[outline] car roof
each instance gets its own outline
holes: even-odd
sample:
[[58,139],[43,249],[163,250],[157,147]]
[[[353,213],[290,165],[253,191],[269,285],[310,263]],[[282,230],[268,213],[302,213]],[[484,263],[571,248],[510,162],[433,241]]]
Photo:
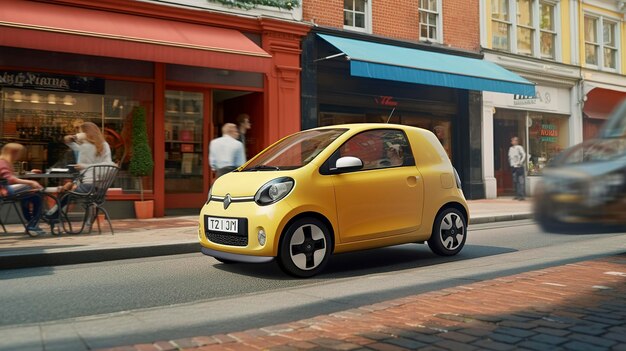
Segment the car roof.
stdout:
[[337,129],[346,129],[357,132],[369,130],[380,129],[400,129],[406,131],[414,131],[429,132],[428,130],[416,127],[398,124],[386,123],[357,123],[353,124],[345,124],[333,125],[315,128],[312,130]]

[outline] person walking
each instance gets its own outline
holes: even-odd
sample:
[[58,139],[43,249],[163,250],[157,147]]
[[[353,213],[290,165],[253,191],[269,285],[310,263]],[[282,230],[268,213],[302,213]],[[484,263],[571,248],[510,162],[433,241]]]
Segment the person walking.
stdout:
[[212,170],[216,172],[217,177],[219,177],[234,170],[246,162],[244,147],[242,143],[238,139],[240,133],[236,124],[230,123],[226,123],[222,128],[222,136],[211,141],[209,147],[209,162]]
[[526,154],[523,147],[519,143],[519,138],[514,136],[511,140],[511,145],[508,152],[508,156],[510,165],[512,172],[513,185],[515,186],[516,195],[514,199],[522,201],[525,200],[525,170],[524,163],[526,158]]
[[244,152],[247,156],[246,139],[247,133],[251,128],[250,116],[245,113],[243,113],[237,116],[237,122],[239,134],[238,140],[243,144],[244,150]]

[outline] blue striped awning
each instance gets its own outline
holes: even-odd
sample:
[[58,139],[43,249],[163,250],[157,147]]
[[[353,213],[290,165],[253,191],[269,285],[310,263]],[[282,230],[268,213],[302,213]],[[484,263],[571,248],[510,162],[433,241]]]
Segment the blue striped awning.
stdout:
[[531,96],[535,96],[535,84],[494,63],[483,60],[410,48],[396,46],[322,34],[316,34],[321,38],[329,43],[345,54],[350,61],[350,70],[352,76],[389,80],[461,89],[498,92]]

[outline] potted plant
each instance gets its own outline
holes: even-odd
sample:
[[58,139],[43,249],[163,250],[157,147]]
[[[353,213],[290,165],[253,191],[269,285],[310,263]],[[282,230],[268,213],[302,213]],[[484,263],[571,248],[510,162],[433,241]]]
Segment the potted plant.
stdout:
[[152,173],[154,164],[151,150],[148,139],[146,120],[146,111],[144,107],[135,107],[132,112],[132,153],[129,166],[129,171],[131,175],[139,179],[140,193],[140,201],[135,201],[134,205],[135,209],[136,217],[140,219],[147,218],[152,218],[154,213],[154,200],[144,201],[144,196],[143,179]]

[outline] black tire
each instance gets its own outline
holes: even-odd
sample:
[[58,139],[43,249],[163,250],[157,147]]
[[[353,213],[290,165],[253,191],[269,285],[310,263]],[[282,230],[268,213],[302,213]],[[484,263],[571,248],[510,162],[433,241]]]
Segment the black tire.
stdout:
[[464,246],[467,236],[467,220],[460,211],[454,208],[445,208],[436,217],[433,227],[433,231],[428,241],[428,245],[435,254],[442,256],[452,256],[458,254]]
[[329,230],[324,223],[314,218],[301,218],[290,224],[285,230],[279,247],[278,262],[282,270],[295,277],[304,278],[312,277],[322,271],[328,262],[332,248],[331,247],[331,238]]

